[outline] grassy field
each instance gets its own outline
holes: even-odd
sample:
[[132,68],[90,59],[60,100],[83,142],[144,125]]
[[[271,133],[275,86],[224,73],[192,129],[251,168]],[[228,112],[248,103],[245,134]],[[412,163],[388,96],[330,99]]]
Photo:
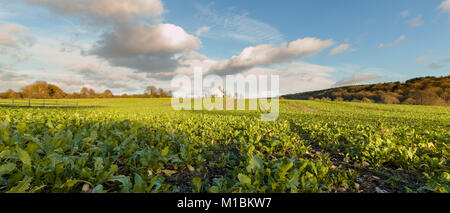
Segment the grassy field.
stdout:
[[26,108],[0,108],[0,192],[223,192],[283,192],[316,192],[450,192],[449,158],[450,148],[450,107],[442,107],[372,104],[341,102],[297,101],[281,100],[279,120],[272,122],[260,122],[260,113],[251,111],[172,111],[169,99],[79,99],[79,108],[56,109]]

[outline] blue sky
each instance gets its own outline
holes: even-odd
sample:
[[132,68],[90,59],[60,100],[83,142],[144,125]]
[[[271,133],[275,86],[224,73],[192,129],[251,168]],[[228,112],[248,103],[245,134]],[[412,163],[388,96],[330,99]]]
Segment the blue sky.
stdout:
[[148,85],[154,85],[168,89],[170,78],[178,74],[190,75],[195,67],[201,67],[207,72],[214,74],[254,74],[271,73],[280,75],[283,94],[287,93],[321,89],[344,85],[394,81],[401,81],[420,76],[441,76],[450,74],[450,0],[339,0],[298,0],[270,1],[248,0],[244,1],[230,0],[213,1],[203,0],[100,0],[96,1],[78,0],[52,0],[44,1],[32,0],[10,1],[0,0],[0,90],[17,89],[33,81],[42,80],[57,84],[69,91],[77,91],[84,85],[98,90],[111,89],[116,93],[139,93]]

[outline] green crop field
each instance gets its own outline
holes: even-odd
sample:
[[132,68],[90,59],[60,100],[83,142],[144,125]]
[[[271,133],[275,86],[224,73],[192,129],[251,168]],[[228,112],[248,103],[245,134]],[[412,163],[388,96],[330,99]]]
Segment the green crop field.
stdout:
[[257,111],[175,111],[171,108],[169,99],[85,99],[79,101],[80,108],[0,108],[0,192],[98,192],[102,193],[127,192],[217,192],[260,193],[278,192],[282,193],[309,192],[316,193],[333,192],[450,192],[449,160],[450,146],[450,107],[440,107],[372,104],[341,102],[295,101],[281,100],[279,120],[271,122],[262,122]]

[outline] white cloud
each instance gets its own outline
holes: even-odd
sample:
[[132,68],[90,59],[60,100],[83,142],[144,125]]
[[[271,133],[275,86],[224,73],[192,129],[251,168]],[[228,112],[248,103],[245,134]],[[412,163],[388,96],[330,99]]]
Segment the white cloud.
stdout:
[[217,61],[209,58],[205,56],[194,51],[186,51],[178,56],[176,60],[177,66],[171,70],[166,72],[165,71],[147,72],[147,77],[156,79],[166,81],[171,79],[177,75],[184,75],[192,77],[194,72],[193,72],[195,68],[201,68],[204,73],[207,73],[213,65],[217,63]]
[[378,48],[385,48],[392,47],[397,45],[402,41],[406,39],[406,36],[403,35],[401,36],[393,42],[388,44],[380,44],[379,43]]
[[68,16],[72,16],[74,15],[86,17],[94,20],[100,18],[112,18],[116,21],[127,21],[135,17],[152,18],[156,18],[163,14],[164,8],[161,0],[24,0],[24,1],[34,5],[45,7],[61,15]]
[[442,10],[443,12],[450,13],[450,0],[446,0],[442,2],[438,8]]
[[30,78],[31,77],[25,74],[17,74],[13,72],[8,72],[0,70],[0,91],[5,91],[9,89],[12,89],[16,91],[21,90],[19,89],[28,84],[32,82],[29,81]]
[[0,26],[0,63],[3,64],[2,68],[10,70],[14,69],[14,65],[28,60],[30,56],[27,54],[27,49],[31,47],[35,44],[35,37],[28,32],[28,28],[22,25],[17,24],[13,23],[7,23],[7,24]]
[[[332,74],[336,70],[332,67],[323,66],[301,62],[293,62],[291,63],[285,64],[270,68],[259,67],[255,67],[241,73],[244,77],[255,76],[257,77],[275,75],[279,76],[279,91],[281,95],[290,94],[301,92],[325,89],[333,86],[337,82],[332,79]],[[258,94],[252,93],[248,94],[248,91],[247,94],[238,94],[248,98],[253,98],[258,97]],[[206,88],[214,91],[215,88]],[[189,93],[192,91],[184,91]]]
[[363,82],[371,80],[375,80],[381,78],[381,76],[380,75],[372,74],[367,74],[356,72],[358,73],[354,73],[352,76],[344,78],[336,83],[336,86],[341,86],[358,84]]
[[25,33],[28,31],[28,28],[22,25],[17,24],[13,23],[9,23],[0,27],[0,47],[4,47],[15,48],[26,46],[32,46],[34,43],[34,37]]
[[350,44],[342,44],[332,49],[327,55],[328,56],[330,56],[342,53],[348,50],[351,46]]
[[12,70],[14,69],[14,65],[10,63],[2,62],[0,62],[0,71],[3,70]]
[[[67,70],[68,67],[77,66],[84,64],[100,64],[104,62],[98,59],[94,56],[86,56],[81,54],[81,50],[77,51],[61,51],[61,41],[51,36],[47,37],[41,36],[36,36],[36,43],[33,47],[29,49],[30,54],[34,57],[28,62],[34,64],[45,70],[50,69],[56,69]],[[48,73],[52,75],[56,74],[61,71],[56,71],[56,73]],[[89,49],[91,45],[82,43],[86,45]]]
[[407,10],[403,11],[400,13],[401,16],[406,18],[407,17],[409,16],[409,11]]
[[316,38],[302,38],[304,39],[299,39],[288,44],[286,43],[276,47],[272,45],[268,44],[245,48],[238,56],[234,56],[230,59],[219,62],[211,68],[212,72],[216,74],[223,74],[225,75],[238,73],[249,69],[256,66],[265,66],[280,63],[311,56],[333,45],[335,41],[329,40],[324,41]]
[[97,43],[92,52],[103,57],[109,58],[120,57],[130,57],[143,54],[151,54],[161,52],[174,53],[190,49],[194,49],[200,47],[201,43],[200,39],[185,32],[181,27],[171,24],[161,24],[150,26],[146,24],[136,24],[132,25],[118,25],[114,32],[104,34],[102,40]]
[[337,82],[332,79],[331,73],[335,72],[335,69],[332,67],[316,65],[303,62],[295,62],[284,65],[278,66],[274,68],[262,68],[256,67],[242,73],[243,76],[253,75],[257,76],[262,75],[270,76],[271,75],[278,75],[280,78],[279,87],[281,95],[291,94],[301,92],[319,90],[329,88],[333,86]]
[[190,50],[201,47],[201,43],[200,39],[185,32],[181,27],[170,24],[160,24],[151,26],[146,24],[131,24],[127,25],[123,25],[118,25],[113,32],[105,33],[102,38],[92,49],[89,53],[96,55],[101,58],[108,60],[111,65],[135,69],[141,72],[151,73],[164,72],[171,72],[179,66],[177,55]]
[[407,21],[407,24],[411,26],[412,27],[419,27],[423,25],[424,23],[422,19],[422,15],[420,15],[416,17]]
[[196,36],[198,37],[205,33],[209,32],[210,31],[210,27],[206,26],[204,26],[200,28],[196,31]]

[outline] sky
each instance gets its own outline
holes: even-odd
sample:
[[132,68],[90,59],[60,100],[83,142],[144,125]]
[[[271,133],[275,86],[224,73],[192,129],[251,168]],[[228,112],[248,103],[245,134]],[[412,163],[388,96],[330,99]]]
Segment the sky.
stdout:
[[110,88],[115,94],[142,93],[149,84],[170,90],[170,80],[178,74],[192,76],[195,67],[201,67],[205,74],[213,74],[221,76],[237,74],[248,75],[259,75],[274,74],[280,76],[280,93],[287,94],[350,85],[384,82],[401,81],[424,76],[445,76],[450,74],[450,0],[294,0],[267,1],[253,0],[182,0],[20,0],[14,1],[0,0],[0,91],[11,89],[18,90],[25,85],[38,81],[45,81],[56,84],[68,92],[78,91],[84,86],[92,88],[99,92]]

